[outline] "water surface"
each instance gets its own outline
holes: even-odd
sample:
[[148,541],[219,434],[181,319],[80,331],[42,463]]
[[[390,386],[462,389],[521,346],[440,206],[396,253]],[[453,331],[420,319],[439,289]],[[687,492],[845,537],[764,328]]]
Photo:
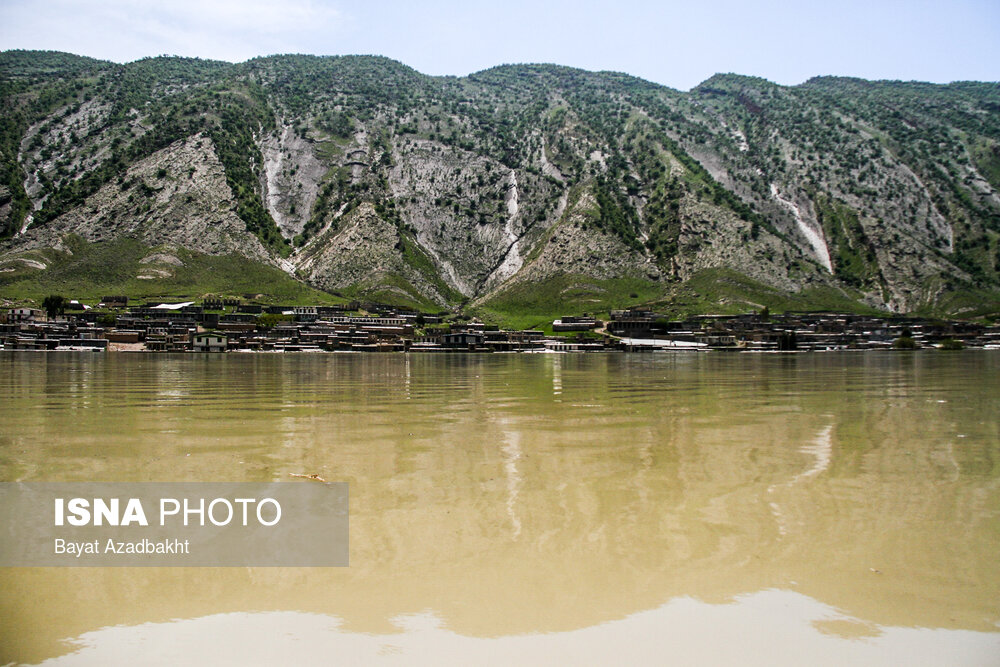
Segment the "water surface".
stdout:
[[969,351],[957,353],[466,355],[182,355],[0,352],[0,479],[7,481],[276,481],[307,473],[351,484],[351,567],[340,569],[208,568],[49,568],[0,570],[0,662],[91,664],[144,661],[228,664],[252,662],[523,663],[663,662],[668,657],[682,664],[1000,664],[1000,375],[1000,353]]

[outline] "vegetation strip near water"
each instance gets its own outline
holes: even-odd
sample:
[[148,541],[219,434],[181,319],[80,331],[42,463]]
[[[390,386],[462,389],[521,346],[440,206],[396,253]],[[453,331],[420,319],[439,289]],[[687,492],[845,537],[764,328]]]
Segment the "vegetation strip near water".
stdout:
[[[128,295],[132,300],[201,301],[206,298],[229,297],[265,304],[310,305],[342,304],[352,300],[372,302],[428,314],[444,310],[399,276],[383,276],[375,283],[345,287],[332,293],[308,287],[277,268],[236,255],[212,256],[171,245],[150,247],[132,239],[93,243],[71,236],[65,239],[62,250],[40,249],[23,252],[0,261],[0,297],[5,305],[36,305],[52,293],[94,305],[106,294]],[[862,302],[860,293],[853,289],[818,286],[795,293],[784,292],[727,269],[703,270],[684,283],[661,283],[640,279],[597,279],[584,275],[561,275],[541,282],[517,284],[478,304],[444,311],[474,316],[487,323],[515,329],[540,328],[550,333],[552,321],[562,316],[588,314],[606,318],[611,310],[638,307],[649,308],[674,319],[707,314],[733,315],[767,309],[771,312],[835,312],[878,316],[887,314]],[[992,322],[1000,312],[1000,292],[980,290],[955,293],[937,308],[924,308],[912,314],[921,318],[955,315]],[[428,256],[405,235],[401,238],[408,261],[429,280],[437,280],[441,291],[453,294],[434,272]]]
[[201,300],[207,295],[231,295],[273,303],[280,302],[321,304],[341,303],[347,300],[309,287],[294,279],[279,269],[236,255],[215,256],[191,251],[174,245],[150,247],[135,240],[126,238],[100,243],[90,243],[78,237],[68,237],[62,250],[42,249],[21,253],[0,263],[0,297],[10,303],[39,303],[47,296],[54,293],[94,305],[106,294],[126,295],[133,299],[159,299],[165,301]]

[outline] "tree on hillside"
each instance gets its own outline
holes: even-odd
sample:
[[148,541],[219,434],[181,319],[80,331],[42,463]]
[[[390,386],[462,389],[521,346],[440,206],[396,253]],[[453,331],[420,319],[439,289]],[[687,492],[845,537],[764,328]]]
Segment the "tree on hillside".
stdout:
[[42,301],[42,307],[50,318],[63,314],[68,304],[68,300],[64,297],[60,295],[49,295]]

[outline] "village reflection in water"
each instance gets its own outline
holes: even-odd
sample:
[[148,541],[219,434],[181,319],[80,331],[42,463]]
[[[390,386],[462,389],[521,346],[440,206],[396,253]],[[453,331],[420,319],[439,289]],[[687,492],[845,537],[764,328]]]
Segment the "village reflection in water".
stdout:
[[1000,574],[996,567],[1000,504],[1000,353],[968,351],[911,353],[560,355],[166,355],[10,353],[0,354],[0,479],[7,481],[302,481],[291,474],[313,474],[350,484],[350,567],[335,569],[223,568],[11,568],[0,570],[3,661],[33,663],[52,658],[86,664],[124,661],[153,646],[166,662],[241,663],[268,656],[340,655],[355,662],[602,662],[670,656],[681,662],[765,664],[823,664],[867,664],[930,664],[935,656],[951,656],[950,664],[979,664],[1000,654]]

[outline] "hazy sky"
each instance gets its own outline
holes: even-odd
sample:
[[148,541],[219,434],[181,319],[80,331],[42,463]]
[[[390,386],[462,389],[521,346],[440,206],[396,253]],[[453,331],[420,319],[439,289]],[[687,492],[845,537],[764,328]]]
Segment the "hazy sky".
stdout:
[[970,80],[1000,81],[1000,0],[903,1],[889,0],[768,1],[736,0],[651,2],[624,0],[618,2],[519,0],[492,2],[293,0],[0,0],[0,49],[52,49],[121,62],[152,55],[171,54],[235,61],[276,53],[343,54],[378,54],[392,57],[425,73],[463,75],[503,63],[549,62],[595,70],[622,71],[685,91],[718,71],[761,76],[783,84],[796,84],[816,75],[835,74],[868,78],[935,81]]

